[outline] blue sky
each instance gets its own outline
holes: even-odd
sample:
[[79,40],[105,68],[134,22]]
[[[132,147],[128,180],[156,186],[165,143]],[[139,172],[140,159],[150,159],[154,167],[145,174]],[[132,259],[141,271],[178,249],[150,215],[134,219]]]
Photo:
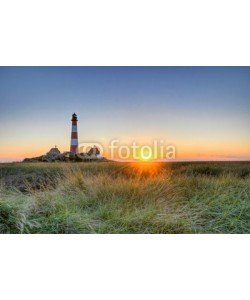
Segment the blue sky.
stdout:
[[72,113],[77,112],[79,119],[79,139],[83,141],[88,140],[103,141],[107,142],[112,139],[118,138],[122,141],[127,142],[132,140],[147,141],[157,138],[161,138],[177,146],[179,159],[193,159],[232,158],[245,159],[250,158],[250,117],[250,68],[246,67],[0,67],[0,161],[20,159],[25,156],[42,154],[55,144],[62,150],[68,150],[70,137],[70,118]]

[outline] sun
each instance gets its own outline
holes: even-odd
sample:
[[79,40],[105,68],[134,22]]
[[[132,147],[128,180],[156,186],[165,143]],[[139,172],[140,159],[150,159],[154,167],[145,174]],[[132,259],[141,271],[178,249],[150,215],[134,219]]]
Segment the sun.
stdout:
[[143,161],[152,161],[153,159],[152,153],[150,153],[146,152],[147,153],[143,152],[145,153],[141,153],[140,156],[140,160]]
[[140,160],[144,161],[148,161],[152,159],[150,157],[145,155],[141,155]]

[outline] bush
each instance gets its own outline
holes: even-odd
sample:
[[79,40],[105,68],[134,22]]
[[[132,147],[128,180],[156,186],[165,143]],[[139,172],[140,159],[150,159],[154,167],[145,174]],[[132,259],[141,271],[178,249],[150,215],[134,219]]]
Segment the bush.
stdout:
[[216,176],[216,177],[220,176],[223,172],[222,168],[213,166],[209,166],[205,165],[203,166],[199,166],[192,168],[188,170],[188,174],[191,175],[191,174],[195,176],[203,175],[208,176]]

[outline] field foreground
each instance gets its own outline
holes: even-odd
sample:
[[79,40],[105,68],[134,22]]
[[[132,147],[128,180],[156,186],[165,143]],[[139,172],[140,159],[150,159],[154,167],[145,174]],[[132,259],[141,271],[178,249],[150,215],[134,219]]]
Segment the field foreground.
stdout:
[[0,233],[250,233],[250,162],[184,163],[118,163],[105,162],[101,163],[24,163],[0,164]]

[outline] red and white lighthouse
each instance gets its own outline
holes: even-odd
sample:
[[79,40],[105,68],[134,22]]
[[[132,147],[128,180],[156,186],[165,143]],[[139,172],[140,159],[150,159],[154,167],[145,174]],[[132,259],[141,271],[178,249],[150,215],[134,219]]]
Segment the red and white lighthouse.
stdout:
[[70,152],[73,154],[77,154],[78,152],[78,137],[77,124],[78,118],[77,120],[77,115],[74,113],[72,116],[72,126],[71,137],[71,141]]

